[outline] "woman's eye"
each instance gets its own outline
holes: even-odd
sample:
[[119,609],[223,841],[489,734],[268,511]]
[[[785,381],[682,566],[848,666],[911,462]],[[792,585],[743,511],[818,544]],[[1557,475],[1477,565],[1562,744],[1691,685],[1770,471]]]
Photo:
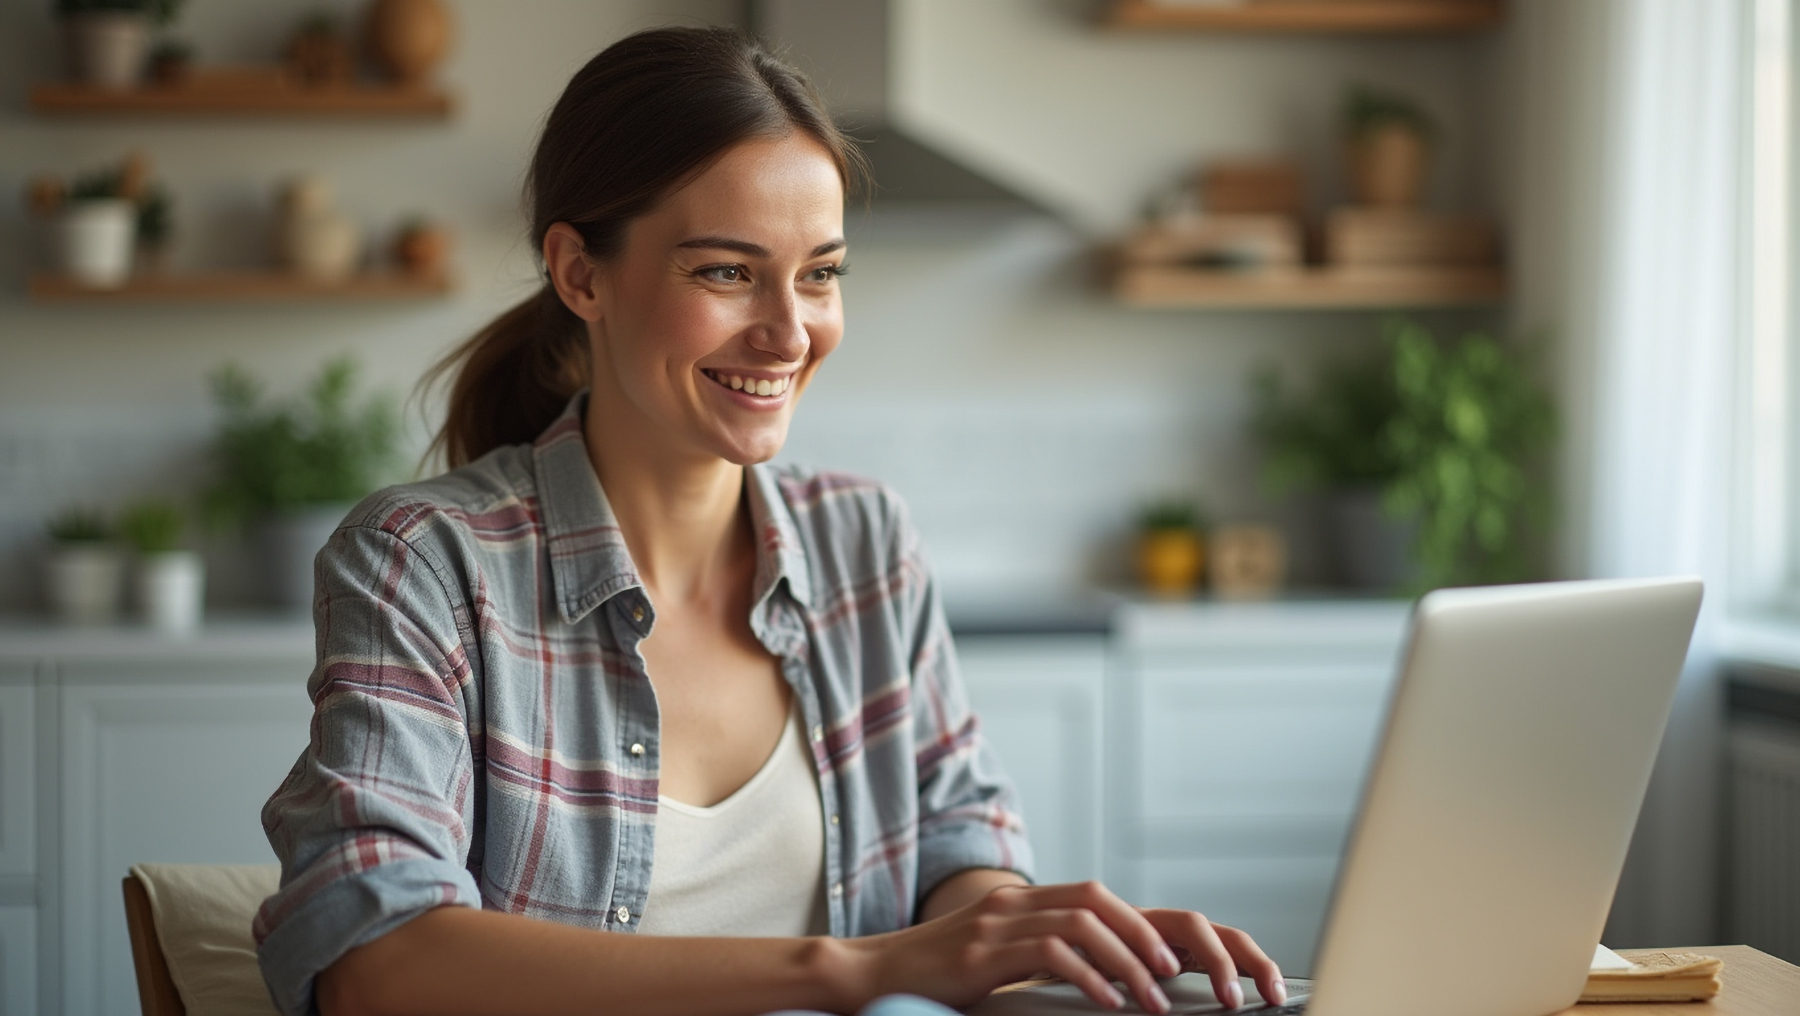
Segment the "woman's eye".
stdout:
[[735,283],[743,280],[745,273],[744,266],[733,264],[707,267],[699,270],[696,274],[709,280],[725,283]]
[[848,274],[848,267],[844,265],[825,265],[806,275],[809,280],[818,283],[824,283]]

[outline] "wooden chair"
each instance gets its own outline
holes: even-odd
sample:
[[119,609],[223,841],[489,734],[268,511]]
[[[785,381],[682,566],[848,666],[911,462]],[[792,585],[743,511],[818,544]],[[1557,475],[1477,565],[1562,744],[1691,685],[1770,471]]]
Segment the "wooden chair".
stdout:
[[126,918],[143,1016],[186,1016],[186,1009],[173,981],[157,933],[149,895],[141,881],[133,874],[122,879]]

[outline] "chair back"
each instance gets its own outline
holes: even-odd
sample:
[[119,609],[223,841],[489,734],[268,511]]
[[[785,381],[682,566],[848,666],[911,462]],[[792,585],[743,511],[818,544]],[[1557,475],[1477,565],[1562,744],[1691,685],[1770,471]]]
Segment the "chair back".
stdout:
[[143,1016],[186,1016],[186,1010],[172,978],[156,932],[153,909],[144,883],[133,873],[122,880],[127,925]]
[[278,1016],[261,974],[251,927],[258,906],[277,889],[281,873],[278,865],[203,865],[135,864],[123,884],[127,921],[143,1016]]

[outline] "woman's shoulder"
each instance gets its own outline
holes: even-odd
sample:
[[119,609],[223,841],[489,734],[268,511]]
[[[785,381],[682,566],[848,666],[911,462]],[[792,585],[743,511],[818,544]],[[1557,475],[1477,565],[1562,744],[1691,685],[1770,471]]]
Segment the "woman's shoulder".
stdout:
[[537,489],[528,445],[502,446],[465,465],[436,476],[383,488],[363,499],[348,513],[341,527],[374,530],[409,543],[455,541],[459,536],[517,535],[536,524]]

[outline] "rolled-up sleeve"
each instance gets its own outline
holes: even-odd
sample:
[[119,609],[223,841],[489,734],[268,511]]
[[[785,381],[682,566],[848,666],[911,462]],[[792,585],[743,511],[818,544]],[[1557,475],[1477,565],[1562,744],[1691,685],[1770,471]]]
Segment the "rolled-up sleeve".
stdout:
[[467,866],[474,813],[468,691],[471,675],[467,608],[454,597],[438,562],[409,540],[370,525],[341,527],[318,557],[314,608],[318,657],[308,687],[315,708],[309,745],[262,811],[263,825],[282,867],[281,889],[263,904],[254,925],[263,974],[277,1007],[289,1016],[315,1014],[314,978],[347,951],[379,937],[417,915],[443,905],[480,906],[480,894]]
[[1012,870],[1031,880],[1033,860],[1016,793],[991,745],[982,737],[979,717],[971,708],[958,671],[951,636],[937,589],[915,540],[903,565],[910,589],[908,614],[913,618],[912,700],[919,801],[917,902],[922,902],[943,880],[965,869],[984,868]]

